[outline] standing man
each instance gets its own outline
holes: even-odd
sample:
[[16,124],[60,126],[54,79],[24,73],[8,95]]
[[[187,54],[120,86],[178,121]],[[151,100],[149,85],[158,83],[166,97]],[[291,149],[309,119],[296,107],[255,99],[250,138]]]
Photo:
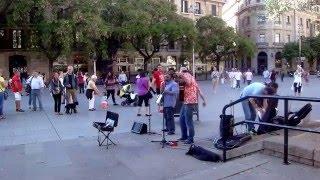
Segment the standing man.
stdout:
[[10,85],[11,85],[11,88],[14,94],[15,99],[16,111],[17,112],[23,112],[25,111],[21,109],[21,95],[23,88],[22,82],[21,81],[20,74],[19,70],[15,69],[14,70],[14,76],[12,77]]
[[164,116],[166,123],[166,130],[168,131],[168,135],[172,135],[175,134],[175,130],[174,113],[174,108],[175,108],[178,95],[179,91],[179,85],[174,80],[174,73],[170,73],[165,75],[165,86],[163,92],[163,104],[164,108],[163,110]]
[[164,74],[162,70],[162,66],[160,64],[156,67],[158,68],[153,72],[152,77],[153,75],[152,82],[152,83],[156,89],[156,92],[158,95],[161,94],[161,86],[164,81]]
[[5,119],[5,117],[3,113],[4,96],[5,91],[7,86],[7,83],[3,77],[3,71],[4,70],[0,69],[0,120]]
[[242,74],[240,70],[241,69],[237,69],[235,73],[236,87],[238,89],[242,88],[240,86],[241,82]]
[[[63,83],[66,89],[66,99],[67,105],[74,105],[74,107],[79,104],[78,103],[76,94],[77,90],[77,80],[76,76],[73,72],[73,66],[68,66],[67,71],[67,73],[64,78]],[[74,108],[74,113],[78,113],[77,112],[76,108]]]
[[33,109],[31,110],[35,111],[37,110],[36,99],[38,99],[40,111],[44,110],[43,109],[43,107],[41,99],[41,89],[44,88],[44,83],[43,79],[39,74],[38,72],[34,71],[31,80],[30,78],[30,82],[26,82],[31,85],[31,95],[33,107]]
[[264,72],[263,73],[264,82],[265,84],[269,84],[271,81],[270,77],[271,75],[267,68],[266,68]]
[[247,81],[247,85],[250,85],[252,81],[253,77],[253,74],[249,68],[245,74],[246,80]]
[[194,137],[195,133],[194,131],[193,116],[193,112],[196,110],[198,102],[198,95],[201,95],[200,96],[203,101],[203,106],[205,106],[206,102],[198,85],[194,77],[188,72],[186,68],[182,67],[184,68],[181,68],[181,73],[178,73],[178,76],[182,82],[180,83],[184,84],[184,99],[182,107],[181,106],[180,117],[181,136],[180,141],[185,141],[185,144],[193,144],[194,142]]

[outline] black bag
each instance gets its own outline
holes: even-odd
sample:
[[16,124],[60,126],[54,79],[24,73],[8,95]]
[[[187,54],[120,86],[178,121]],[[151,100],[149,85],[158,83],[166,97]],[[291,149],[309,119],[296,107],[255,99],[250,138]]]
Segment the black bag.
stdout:
[[215,153],[205,149],[199,146],[193,145],[191,145],[186,155],[194,156],[193,157],[199,160],[212,162],[216,162],[220,161],[220,157],[219,155]]
[[152,99],[153,97],[152,93],[150,91],[149,90],[146,95],[146,96],[148,99]]
[[91,100],[93,95],[92,94],[94,90],[92,89],[87,89],[86,91],[86,95],[87,99]]
[[[229,137],[226,140],[226,145],[225,149],[229,150],[232,149],[239,147],[245,143],[246,142],[250,140],[251,140],[251,135],[247,133],[243,133],[245,134],[240,134]],[[214,145],[217,149],[223,150],[224,148],[223,144],[223,140],[222,138],[218,140],[217,141]]]
[[27,84],[25,88],[25,92],[30,94],[31,92],[31,85],[29,84]]

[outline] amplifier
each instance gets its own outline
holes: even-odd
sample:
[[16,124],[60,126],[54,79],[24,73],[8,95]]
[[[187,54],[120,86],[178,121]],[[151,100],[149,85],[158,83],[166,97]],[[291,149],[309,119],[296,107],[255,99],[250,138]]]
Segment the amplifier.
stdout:
[[132,133],[141,134],[146,134],[147,132],[147,124],[139,122],[134,122],[134,123],[131,130]]

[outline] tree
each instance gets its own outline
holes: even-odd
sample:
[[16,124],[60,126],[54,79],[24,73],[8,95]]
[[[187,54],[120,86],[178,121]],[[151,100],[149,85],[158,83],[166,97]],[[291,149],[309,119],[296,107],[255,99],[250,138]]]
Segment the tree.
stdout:
[[11,8],[12,13],[9,14],[8,19],[8,23],[12,26],[28,27],[31,23],[33,29],[31,31],[29,35],[34,45],[30,46],[31,49],[42,52],[46,55],[49,60],[49,69],[51,72],[53,62],[60,56],[64,56],[68,57],[72,52],[81,46],[81,50],[85,52],[93,51],[95,47],[95,41],[108,33],[107,26],[102,22],[100,10],[95,7],[102,7],[104,0],[99,0],[95,1],[77,0],[68,1],[66,0],[35,0],[31,1],[16,1]]
[[287,64],[288,62],[291,67],[292,63],[292,60],[297,57],[299,56],[299,44],[295,42],[293,42],[285,44],[283,51],[283,57],[287,60]]
[[140,55],[145,58],[144,65],[145,70],[150,60],[155,54],[159,52],[162,47],[168,46],[168,42],[170,41],[189,40],[194,38],[194,29],[193,22],[189,19],[183,17],[176,14],[176,8],[171,2],[164,0],[137,0],[133,1],[126,1],[121,5],[126,8],[123,17],[124,21],[119,31],[127,37],[127,40]]
[[206,16],[199,19],[196,24],[196,27],[198,35],[197,40],[199,55],[202,57],[208,57],[213,60],[217,62],[218,66],[223,57],[227,56],[229,54],[233,53],[235,45],[235,39],[236,35],[233,28],[227,26],[225,22],[221,18],[210,16]]
[[268,12],[271,17],[275,17],[283,13],[293,10],[308,12],[314,13],[318,13],[316,10],[317,6],[319,6],[320,5],[320,1],[316,0],[291,0],[293,1],[285,0],[266,0],[266,8]]
[[253,57],[255,53],[256,49],[256,46],[254,42],[250,39],[241,35],[237,35],[236,40],[236,44],[235,53],[238,58],[251,57]]

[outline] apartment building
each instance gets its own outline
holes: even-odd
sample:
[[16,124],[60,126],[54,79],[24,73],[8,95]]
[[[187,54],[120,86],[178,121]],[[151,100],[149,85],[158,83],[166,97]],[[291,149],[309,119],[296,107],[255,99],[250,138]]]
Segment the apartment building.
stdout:
[[[239,4],[237,15],[237,31],[242,34],[252,39],[256,43],[257,51],[253,58],[245,58],[237,63],[241,67],[246,67],[251,68],[260,73],[266,68],[271,69],[276,68],[280,68],[287,64],[282,55],[282,51],[285,43],[299,41],[299,37],[311,37],[316,36],[319,32],[319,18],[318,13],[314,13],[295,11],[286,12],[276,17],[272,18],[267,13],[265,2],[264,0],[241,0]],[[302,62],[304,63],[308,66],[306,62]]]

